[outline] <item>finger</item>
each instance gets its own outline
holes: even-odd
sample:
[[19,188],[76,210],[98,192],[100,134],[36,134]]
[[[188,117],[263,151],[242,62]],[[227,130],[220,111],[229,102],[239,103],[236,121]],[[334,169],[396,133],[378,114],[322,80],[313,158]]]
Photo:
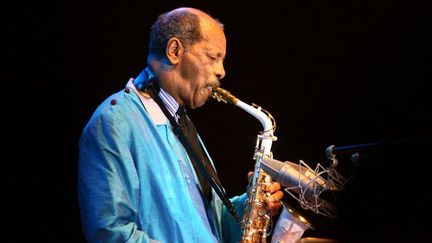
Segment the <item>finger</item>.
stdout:
[[267,202],[278,202],[282,199],[284,195],[282,191],[278,191],[272,194],[268,197],[267,198]]
[[267,191],[271,193],[273,193],[280,190],[281,188],[281,187],[280,183],[276,182],[273,182],[272,184],[267,187]]
[[272,202],[268,203],[268,206],[269,212],[271,216],[275,216],[280,213],[282,206],[281,202],[279,201],[277,202]]
[[252,178],[253,174],[252,170],[251,172],[250,170],[247,175],[248,178],[248,182],[250,182]]

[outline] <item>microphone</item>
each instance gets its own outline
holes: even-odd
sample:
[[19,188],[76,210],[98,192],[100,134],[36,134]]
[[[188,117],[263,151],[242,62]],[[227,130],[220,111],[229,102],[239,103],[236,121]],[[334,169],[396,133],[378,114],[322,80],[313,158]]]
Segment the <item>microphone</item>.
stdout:
[[[331,202],[318,197],[324,191],[335,189],[329,182],[314,171],[304,166],[299,165],[289,161],[284,162],[266,157],[264,156],[260,167],[269,175],[271,176],[273,180],[279,182],[281,186],[286,187],[286,191],[299,201],[302,207],[309,209],[319,214],[322,214],[328,217],[333,218],[336,212]],[[295,192],[297,196],[292,193]]]
[[296,190],[295,187],[297,187],[297,193],[303,192],[306,196],[310,197],[319,192],[330,189],[325,180],[325,179],[317,175],[315,172],[308,168],[294,163],[289,161],[284,162],[273,159],[264,156],[261,166],[262,169],[268,174],[276,181],[280,183],[282,186]]

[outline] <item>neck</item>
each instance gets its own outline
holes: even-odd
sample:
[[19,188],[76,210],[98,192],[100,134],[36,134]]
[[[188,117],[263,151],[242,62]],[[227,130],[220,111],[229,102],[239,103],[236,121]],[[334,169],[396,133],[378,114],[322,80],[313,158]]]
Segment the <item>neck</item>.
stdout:
[[152,73],[148,67],[146,67],[133,81],[134,86],[139,90],[144,90],[145,88],[154,77],[153,73]]
[[149,66],[153,73],[157,78],[160,87],[164,89],[170,96],[172,96],[179,105],[184,105],[183,101],[180,97],[178,93],[179,87],[177,87],[178,74],[177,65],[174,65],[165,59],[159,60],[155,58],[151,58],[149,61]]

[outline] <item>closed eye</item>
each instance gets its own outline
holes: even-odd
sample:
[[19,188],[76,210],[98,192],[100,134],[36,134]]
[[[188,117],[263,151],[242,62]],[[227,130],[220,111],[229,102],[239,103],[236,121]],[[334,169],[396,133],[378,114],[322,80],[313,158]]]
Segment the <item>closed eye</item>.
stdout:
[[217,56],[208,54],[208,56],[212,61],[216,61],[217,60]]

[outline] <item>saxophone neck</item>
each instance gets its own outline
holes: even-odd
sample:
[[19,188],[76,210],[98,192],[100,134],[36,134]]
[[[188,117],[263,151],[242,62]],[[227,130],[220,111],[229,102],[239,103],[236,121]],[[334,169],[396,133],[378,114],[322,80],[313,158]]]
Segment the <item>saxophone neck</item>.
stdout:
[[258,120],[259,120],[262,125],[263,129],[263,134],[272,134],[274,130],[274,123],[268,114],[269,113],[264,113],[262,108],[258,106],[254,105],[253,106],[245,103],[240,100],[235,105],[244,110],[253,116]]
[[222,88],[218,87],[219,88],[214,89],[212,95],[213,98],[220,102],[223,102],[233,104],[237,106],[250,114],[260,121],[263,127],[263,134],[272,135],[276,127],[275,122],[271,114],[260,107],[256,105],[251,105],[247,104],[239,99],[233,95],[228,91]]
[[267,156],[270,156],[272,143],[274,141],[277,139],[273,134],[276,128],[276,123],[274,119],[270,113],[260,107],[256,105],[251,105],[247,104],[239,99],[233,95],[228,91],[219,87],[213,90],[212,97],[218,101],[233,104],[238,107],[242,109],[253,116],[262,123],[263,130],[258,136],[256,150],[262,153]]

